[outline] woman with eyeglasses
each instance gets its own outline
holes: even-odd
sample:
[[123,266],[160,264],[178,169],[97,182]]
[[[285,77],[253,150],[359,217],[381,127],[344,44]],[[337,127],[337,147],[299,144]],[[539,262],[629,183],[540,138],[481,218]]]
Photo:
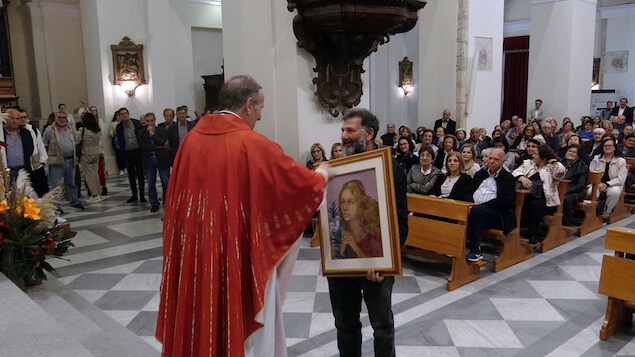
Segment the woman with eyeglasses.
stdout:
[[443,175],[439,169],[432,165],[435,156],[432,148],[430,147],[421,150],[419,154],[419,164],[414,164],[411,168],[407,175],[407,192],[412,193],[427,195],[429,194],[437,179],[440,179]]
[[396,154],[394,156],[405,171],[407,173],[413,165],[419,161],[417,157],[413,152],[415,145],[406,137],[400,137],[398,142],[398,146]]
[[311,151],[312,160],[310,160],[306,163],[306,167],[310,169],[313,169],[318,167],[320,163],[327,161],[328,161],[326,157],[324,148],[318,143],[314,143],[311,147],[310,153]]
[[[618,202],[628,173],[625,159],[617,155],[615,141],[609,137],[602,140],[602,153],[594,157],[589,167],[590,172],[603,172],[601,182],[598,186],[597,194],[601,202],[605,196],[605,205],[598,207],[598,213],[605,214],[610,214]],[[591,187],[587,191],[587,197],[591,196]]]

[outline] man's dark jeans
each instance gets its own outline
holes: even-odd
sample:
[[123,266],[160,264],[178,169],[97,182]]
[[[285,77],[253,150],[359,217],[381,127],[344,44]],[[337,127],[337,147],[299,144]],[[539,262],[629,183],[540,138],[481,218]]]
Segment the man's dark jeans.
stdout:
[[[132,193],[132,196],[137,197],[138,195],[143,198],[145,189],[144,171],[142,163],[141,152],[139,149],[135,150],[125,151],[125,162],[128,173],[128,178]],[[138,180],[138,186],[136,185]],[[96,194],[95,192],[90,194]]]
[[394,277],[386,276],[381,283],[369,281],[364,277],[348,278],[328,278],[330,297],[337,330],[337,340],[340,357],[357,357],[361,356],[362,335],[361,331],[362,325],[360,321],[361,303],[363,297],[366,304],[371,325],[374,331],[374,344],[375,356],[388,357],[395,355],[394,327],[394,320],[391,305],[391,296],[394,283]]
[[494,209],[484,205],[476,205],[471,208],[468,218],[468,225],[470,228],[470,239],[469,246],[473,249],[478,249],[481,244],[484,231],[490,229],[498,229],[502,228],[502,220],[500,212]]

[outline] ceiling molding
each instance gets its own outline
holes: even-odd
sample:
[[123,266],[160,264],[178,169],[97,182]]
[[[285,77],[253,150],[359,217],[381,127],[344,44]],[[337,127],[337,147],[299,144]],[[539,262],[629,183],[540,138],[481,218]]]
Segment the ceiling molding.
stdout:
[[525,20],[521,21],[504,22],[504,37],[510,37],[528,35],[530,34],[531,24],[530,20]]
[[221,6],[221,0],[182,0],[185,1],[196,3],[205,4],[210,5]]
[[635,16],[635,4],[627,4],[623,5],[618,5],[614,6],[602,7],[598,8],[600,18],[604,19],[622,17]]

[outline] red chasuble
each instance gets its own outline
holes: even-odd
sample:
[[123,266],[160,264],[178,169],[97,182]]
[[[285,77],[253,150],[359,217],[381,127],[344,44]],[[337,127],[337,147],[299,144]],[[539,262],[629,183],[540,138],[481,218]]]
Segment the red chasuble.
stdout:
[[163,230],[163,270],[160,305],[156,333],[157,339],[163,343],[163,354],[167,356],[243,356],[245,340],[262,325],[254,319],[264,306],[265,286],[272,271],[278,265],[301,234],[321,201],[325,184],[323,176],[306,168],[284,154],[280,146],[254,131],[234,114],[205,115],[180,145],[168,187]]

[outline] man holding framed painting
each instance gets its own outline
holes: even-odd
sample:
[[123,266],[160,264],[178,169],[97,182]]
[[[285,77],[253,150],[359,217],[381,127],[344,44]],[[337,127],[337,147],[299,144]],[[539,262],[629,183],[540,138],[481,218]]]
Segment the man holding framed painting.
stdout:
[[378,119],[367,109],[353,109],[344,114],[341,137],[346,157],[329,162],[336,175],[330,177],[324,207],[320,209],[322,260],[324,274],[328,277],[329,291],[337,332],[338,348],[341,356],[361,356],[362,335],[360,317],[362,296],[366,304],[371,325],[374,331],[374,348],[376,356],[395,356],[394,331],[394,322],[391,304],[391,298],[394,276],[401,274],[400,246],[405,240],[408,232],[407,221],[406,174],[390,153],[389,148],[378,150],[374,142],[378,129]]

